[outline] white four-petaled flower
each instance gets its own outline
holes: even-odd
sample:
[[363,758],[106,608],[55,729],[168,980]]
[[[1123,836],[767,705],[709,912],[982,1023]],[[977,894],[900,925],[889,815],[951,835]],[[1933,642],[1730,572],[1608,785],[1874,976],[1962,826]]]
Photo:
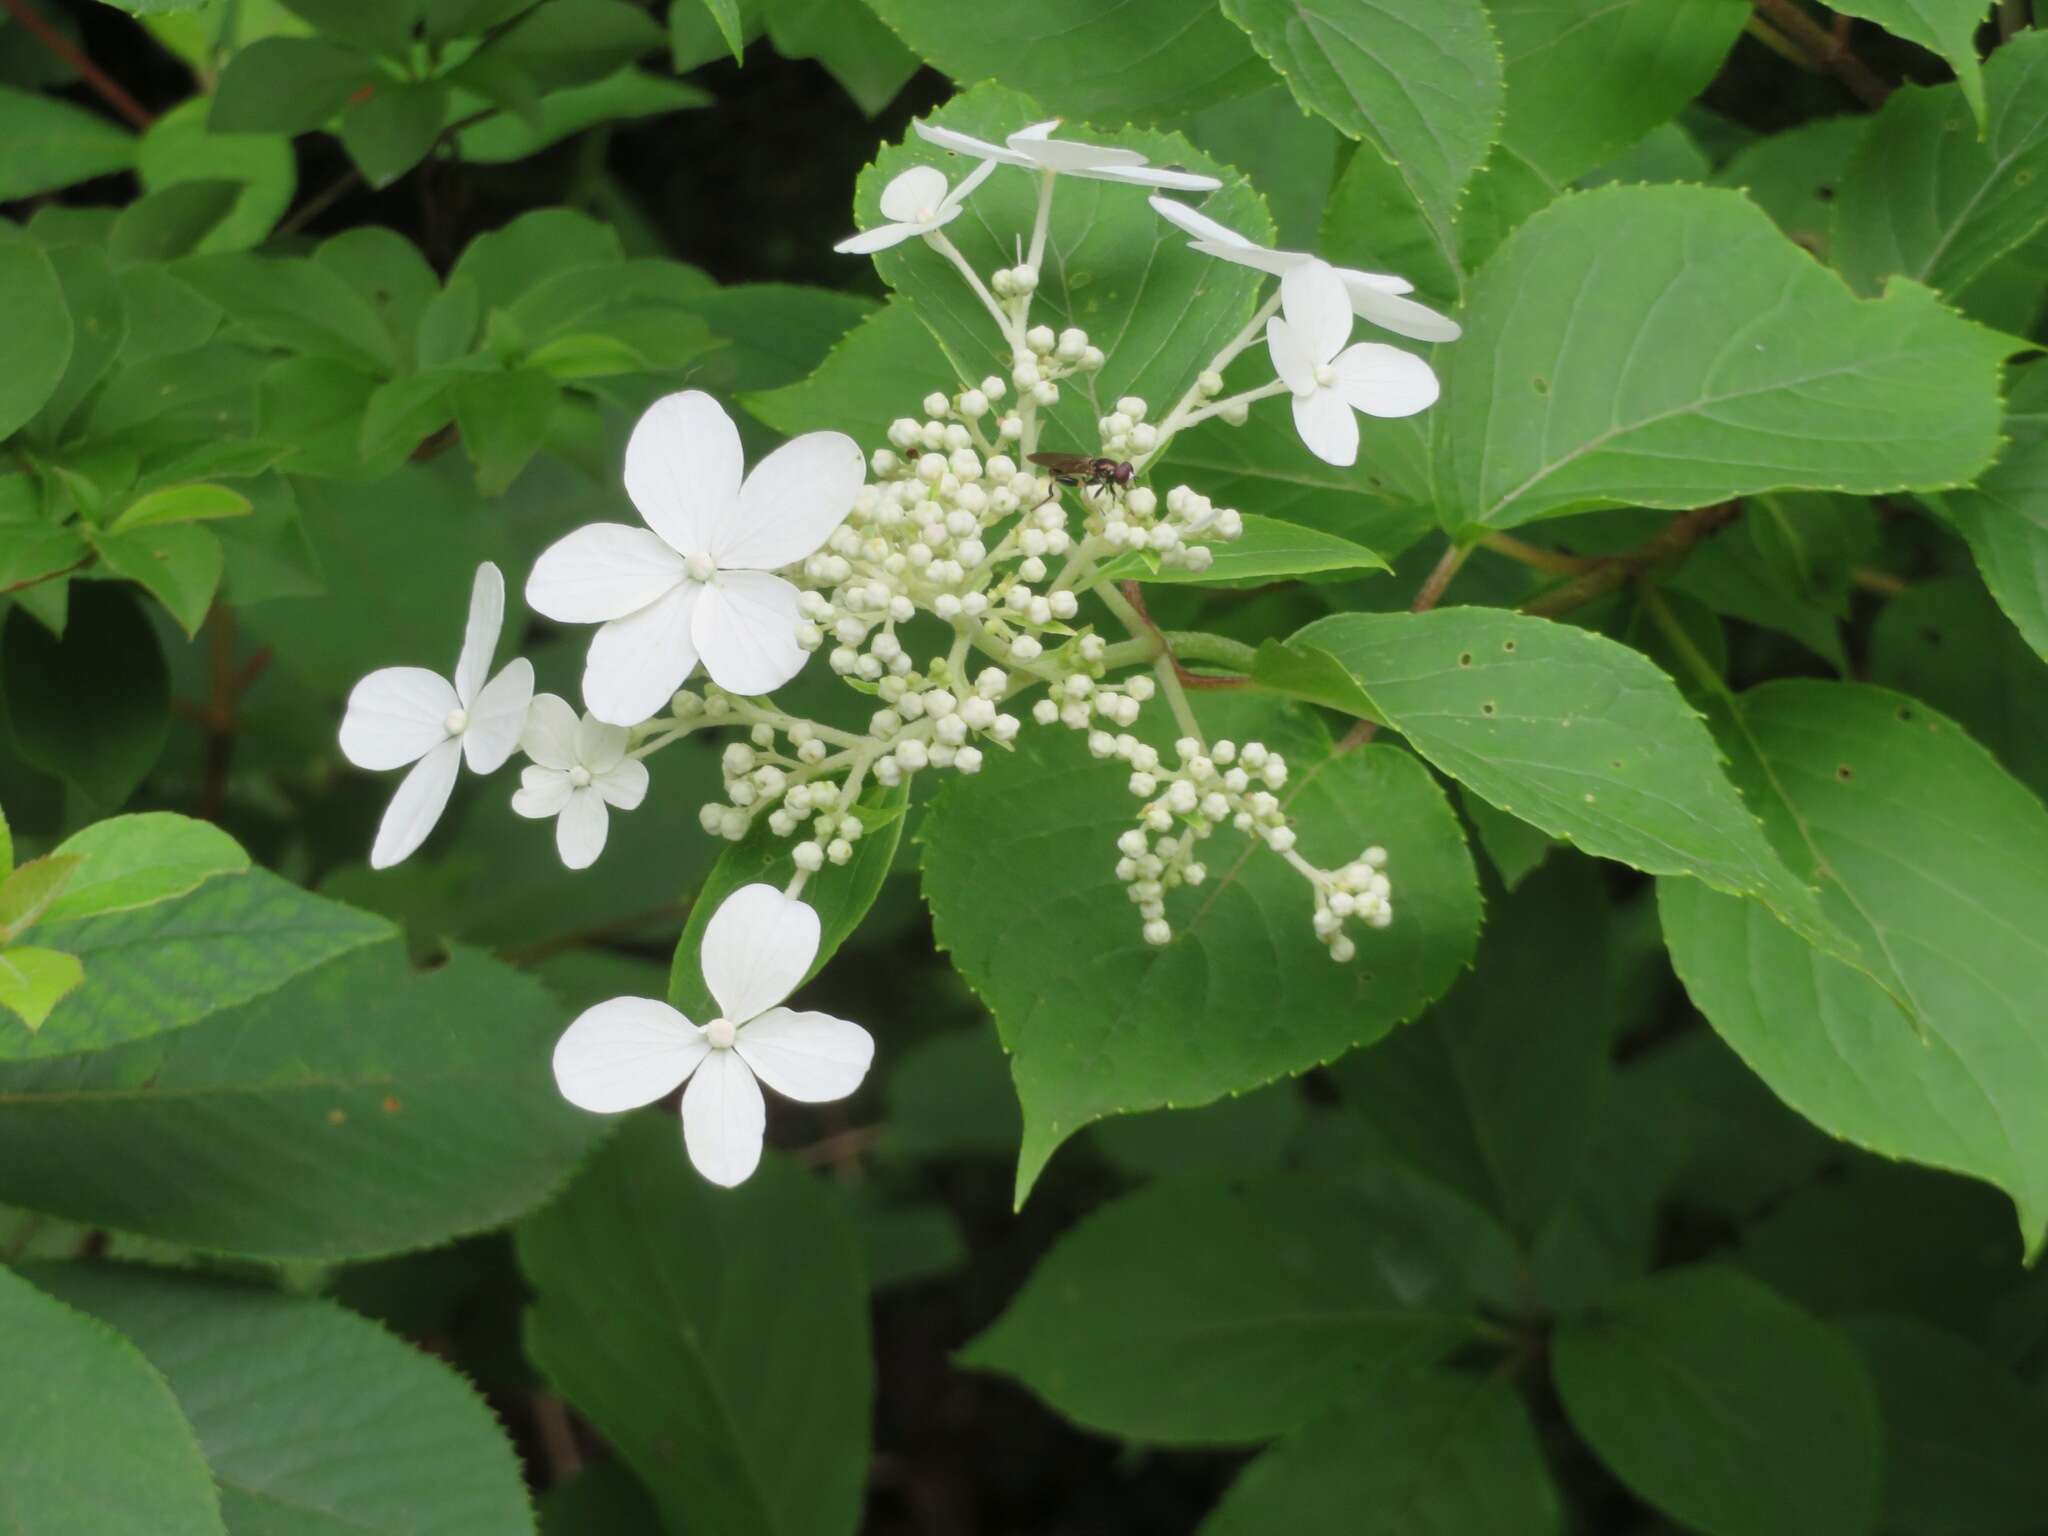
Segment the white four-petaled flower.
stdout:
[[1049,136],[1061,120],[1055,119],[1027,126],[1010,134],[1002,146],[950,129],[918,121],[912,126],[925,141],[985,161],[1084,178],[1188,191],[1216,190],[1222,183],[1214,177],[1148,167],[1145,155],[1128,150],[1054,139]]
[[[1399,276],[1333,267],[1355,315],[1390,332],[1427,342],[1455,341],[1462,333],[1459,324],[1402,295],[1412,292],[1413,285]],[[1153,209],[1193,237],[1190,248],[1219,259],[1281,276],[1293,268],[1318,260],[1310,253],[1278,250],[1258,245],[1199,211],[1174,200],[1155,195],[1148,199]]]
[[530,607],[559,622],[600,624],[589,649],[582,687],[586,705],[601,721],[635,725],[659,713],[701,660],[713,683],[733,694],[758,696],[783,685],[800,670],[807,656],[799,644],[798,589],[774,572],[812,555],[848,515],[865,477],[864,455],[852,438],[837,432],[810,432],[783,444],[745,476],[741,443],[731,419],[711,396],[692,390],[658,399],[638,421],[625,452],[624,487],[647,527],[597,523],[568,534],[539,556],[525,588]]
[[934,232],[959,215],[965,200],[994,170],[996,161],[985,160],[949,190],[945,175],[932,166],[915,166],[894,177],[884,188],[879,199],[880,211],[890,222],[870,228],[836,244],[835,251],[850,254],[870,254]]
[[365,677],[352,689],[340,733],[340,748],[351,764],[374,771],[414,765],[398,788],[380,824],[369,863],[379,869],[399,863],[421,845],[444,811],[464,757],[474,773],[487,774],[501,766],[518,743],[534,689],[531,663],[518,657],[485,682],[502,627],[505,585],[497,565],[485,561],[475,576],[463,644],[452,681],[419,666],[384,668]]
[[793,1101],[824,1102],[846,1097],[861,1083],[873,1058],[874,1041],[861,1026],[823,1013],[793,1011],[779,1006],[806,976],[820,946],[820,924],[814,909],[766,884],[753,884],[731,893],[706,925],[700,956],[703,979],[722,1014],[700,1028],[663,1001],[633,997],[613,998],[582,1013],[559,1040],[552,1063],[559,1089],[573,1105],[605,1114],[648,1105],[688,1081],[680,1107],[689,1158],[706,1178],[724,1186],[738,1185],[754,1171],[760,1156],[765,1119],[761,1082]]
[[1291,267],[1282,276],[1282,314],[1269,321],[1267,337],[1271,357],[1280,379],[1292,393],[1293,416],[1302,441],[1319,459],[1343,467],[1356,462],[1360,434],[1353,411],[1389,418],[1413,415],[1433,404],[1440,394],[1437,378],[1423,359],[1386,344],[1363,342],[1346,347],[1354,317],[1343,285],[1331,267],[1318,260]]
[[580,719],[566,701],[552,694],[540,694],[532,702],[520,744],[533,762],[522,771],[522,784],[510,803],[517,814],[534,819],[556,817],[557,849],[566,867],[580,870],[593,864],[604,848],[608,829],[607,805],[629,812],[643,801],[650,777],[643,762],[627,757],[630,731],[587,714]]

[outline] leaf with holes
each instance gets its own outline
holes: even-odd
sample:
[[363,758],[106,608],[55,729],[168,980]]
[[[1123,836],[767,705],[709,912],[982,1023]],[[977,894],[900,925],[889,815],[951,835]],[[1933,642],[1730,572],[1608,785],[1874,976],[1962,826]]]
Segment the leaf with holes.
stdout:
[[[2037,1005],[2048,949],[2037,915],[2048,909],[2048,809],[1954,725],[1917,701],[1872,686],[1788,680],[1767,684],[1733,699],[1725,733],[1734,773],[1779,849],[1801,875],[1817,880],[1828,917],[1864,951],[1878,980],[1814,950],[1748,907],[1689,882],[1660,882],[1659,906],[1674,965],[1694,1002],[1732,1047],[1787,1103],[1834,1135],[1876,1151],[1984,1178],[2012,1194],[2029,1254],[2048,1236],[2048,1123],[2032,1109],[2048,1097],[2048,1024]],[[1888,990],[1913,1008],[1918,1030],[1901,1015]]]

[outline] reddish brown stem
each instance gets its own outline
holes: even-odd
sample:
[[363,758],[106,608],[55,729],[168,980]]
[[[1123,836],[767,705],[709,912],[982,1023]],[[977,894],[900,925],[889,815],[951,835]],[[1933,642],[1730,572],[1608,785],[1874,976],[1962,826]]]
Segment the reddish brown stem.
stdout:
[[1892,87],[1878,75],[1848,46],[1847,18],[1836,17],[1833,31],[1821,25],[1795,0],[1752,0],[1753,8],[1780,33],[1791,41],[1817,66],[1833,74],[1866,105],[1874,109],[1883,105]]
[[48,22],[27,0],[0,0],[0,6],[44,47],[76,71],[86,84],[136,130],[145,131],[153,125],[155,117],[116,81],[102,70],[72,41]]
[[1174,654],[1162,631],[1150,615],[1144,601],[1140,584],[1135,581],[1124,581],[1118,584],[1123,597],[1130,605],[1171,666],[1177,681],[1185,688],[1212,690],[1235,690],[1251,687],[1251,680],[1247,677],[1197,673],[1186,668]]
[[1656,535],[1631,550],[1601,560],[1584,574],[1553,588],[1524,604],[1521,611],[1534,616],[1557,617],[1616,590],[1635,576],[1683,558],[1696,545],[1713,536],[1741,515],[1741,503],[1731,501],[1682,513]]

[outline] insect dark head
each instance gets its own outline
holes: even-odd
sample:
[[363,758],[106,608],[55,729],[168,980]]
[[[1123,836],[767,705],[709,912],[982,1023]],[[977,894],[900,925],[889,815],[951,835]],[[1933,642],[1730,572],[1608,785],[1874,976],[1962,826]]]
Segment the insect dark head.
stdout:
[[1128,462],[1115,462],[1109,472],[1109,477],[1119,489],[1127,489],[1131,483],[1135,473],[1134,466]]

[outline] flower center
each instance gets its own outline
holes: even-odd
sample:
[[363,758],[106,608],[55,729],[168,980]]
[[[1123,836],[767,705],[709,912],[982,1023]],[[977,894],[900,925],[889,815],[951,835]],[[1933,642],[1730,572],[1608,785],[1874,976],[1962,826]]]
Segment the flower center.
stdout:
[[444,727],[450,736],[460,736],[466,729],[469,719],[465,709],[458,707],[448,712],[444,719]]
[[1324,388],[1330,387],[1335,382],[1335,375],[1333,367],[1327,364],[1317,366],[1314,375],[1315,381],[1318,386]]
[[732,1022],[723,1018],[716,1018],[705,1026],[705,1035],[708,1043],[715,1049],[730,1049],[734,1044],[736,1029]]
[[931,224],[937,219],[937,209],[932,207],[918,209],[913,222],[919,224]]
[[712,557],[702,552],[686,557],[685,570],[687,578],[700,583],[708,583],[716,573],[717,567]]
[[579,764],[572,767],[569,771],[568,777],[572,786],[579,789],[588,787],[592,780],[592,776],[588,768]]

